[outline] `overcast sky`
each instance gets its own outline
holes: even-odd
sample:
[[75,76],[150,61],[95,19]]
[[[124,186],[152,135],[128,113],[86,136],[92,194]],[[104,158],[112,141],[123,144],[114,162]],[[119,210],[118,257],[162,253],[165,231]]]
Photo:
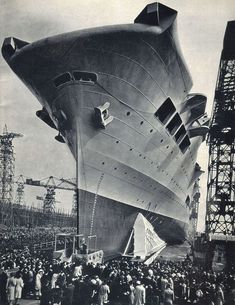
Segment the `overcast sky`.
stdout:
[[[29,42],[48,36],[90,27],[114,24],[131,23],[143,8],[152,1],[138,0],[65,0],[41,0],[37,1],[31,0],[1,0],[0,23],[0,37],[1,43],[6,36],[13,36]],[[36,99],[13,73],[1,57],[0,62],[0,133],[5,123],[10,131],[22,133],[25,137],[14,140],[16,164],[16,176],[20,174],[37,179],[41,179],[50,176],[70,178],[75,176],[75,163],[67,147],[54,140],[56,132],[43,123],[35,116],[35,112],[41,108]],[[235,19],[235,0],[166,0],[161,3],[178,10],[178,32],[181,48],[193,79],[194,85],[191,91],[205,94],[208,98],[207,113],[211,113],[218,68],[223,39],[227,21]],[[205,205],[207,175],[205,173],[201,179],[201,203],[199,225],[199,230],[203,230]],[[61,202],[56,205],[60,208],[71,209],[71,192],[60,192],[58,198]],[[41,195],[46,191],[43,189],[26,187],[26,202],[36,204],[35,195]],[[208,161],[208,150],[204,143],[199,152],[198,161],[204,170],[206,170]]]

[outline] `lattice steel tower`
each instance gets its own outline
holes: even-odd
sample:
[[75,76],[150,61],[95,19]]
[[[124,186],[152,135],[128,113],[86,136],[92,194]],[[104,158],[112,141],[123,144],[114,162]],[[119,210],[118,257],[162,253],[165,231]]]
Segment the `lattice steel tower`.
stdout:
[[25,204],[24,199],[24,183],[25,185],[24,179],[22,175],[20,175],[16,181],[17,187],[16,192],[15,203],[19,205],[23,205]]
[[11,204],[13,201],[13,194],[14,172],[14,164],[15,160],[14,155],[12,142],[14,138],[21,137],[22,137],[22,135],[17,133],[9,132],[7,130],[7,126],[5,125],[2,136],[1,134],[0,137],[0,203],[3,204]]
[[234,222],[235,202],[235,21],[228,22],[225,34],[218,75],[215,93],[212,119],[209,136],[207,142],[209,146],[209,162],[208,169],[207,202],[206,227],[207,233],[233,235],[235,234]]
[[56,202],[55,197],[55,193],[56,185],[53,177],[51,176],[50,176],[46,184],[47,193],[46,193],[43,204],[43,211],[46,213],[53,213],[55,210],[55,204]]

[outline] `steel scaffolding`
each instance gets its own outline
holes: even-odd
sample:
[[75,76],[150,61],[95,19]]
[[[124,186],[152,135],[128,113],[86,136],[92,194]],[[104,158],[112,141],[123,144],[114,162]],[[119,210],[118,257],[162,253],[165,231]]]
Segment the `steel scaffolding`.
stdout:
[[[8,132],[6,124],[2,135],[0,135],[0,207],[5,213],[1,212],[1,218],[2,216],[1,223],[12,223],[12,213],[13,195],[14,175],[15,165],[15,161],[13,147],[12,142],[14,138],[22,137],[22,135],[17,133]],[[7,206],[8,208],[6,211],[5,207],[3,210],[3,206]]]
[[24,198],[24,180],[22,175],[20,175],[17,180],[16,182],[17,186],[15,200],[15,204],[22,205],[26,204],[25,203]]
[[220,62],[214,100],[213,113],[209,135],[207,141],[209,148],[208,182],[207,187],[207,202],[206,225],[206,232],[209,234],[218,234],[231,236],[235,235],[234,219],[235,205],[235,117],[235,37],[235,21],[228,22],[224,39],[224,44]]

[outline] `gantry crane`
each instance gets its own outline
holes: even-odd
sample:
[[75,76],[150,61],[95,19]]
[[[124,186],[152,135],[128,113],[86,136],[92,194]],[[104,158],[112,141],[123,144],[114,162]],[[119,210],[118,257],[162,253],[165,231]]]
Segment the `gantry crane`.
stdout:
[[208,238],[207,264],[211,264],[211,266],[214,270],[221,271],[227,266],[231,265],[234,260],[235,246],[235,21],[228,22],[225,34],[218,75],[215,93],[212,118],[209,135],[207,141],[209,148],[209,158],[208,173],[207,196],[206,231]]
[[235,221],[234,217],[235,207],[235,37],[235,21],[230,21],[227,25],[221,57],[218,76],[215,93],[213,112],[209,136],[207,140],[209,148],[208,183],[206,225],[206,230],[208,234],[221,235],[235,235]]
[[34,180],[31,178],[26,178],[24,182],[24,184],[38,187],[45,187],[47,191],[45,196],[44,198],[43,207],[43,211],[46,213],[51,213],[55,211],[55,202],[56,204],[55,195],[55,190],[58,189],[72,191],[76,191],[76,185],[73,181],[73,179],[62,179],[64,178],[59,179],[52,176],[49,177],[41,180]]

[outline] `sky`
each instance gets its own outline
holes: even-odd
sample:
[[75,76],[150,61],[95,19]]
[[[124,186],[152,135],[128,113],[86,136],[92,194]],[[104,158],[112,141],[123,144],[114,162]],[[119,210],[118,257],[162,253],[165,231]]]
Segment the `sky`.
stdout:
[[[39,180],[51,176],[68,178],[75,177],[75,162],[67,147],[54,139],[57,133],[37,118],[35,112],[41,108],[39,103],[36,99],[10,69],[0,55],[0,134],[5,124],[8,126],[8,130],[23,134],[23,138],[14,139],[15,163],[15,173],[16,177],[22,174],[27,177]],[[141,10],[152,1],[136,0],[49,0],[1,0],[0,23],[0,38],[1,44],[5,37],[12,36],[30,42],[53,35],[85,28],[114,24],[132,23]],[[227,21],[235,19],[235,0],[163,0],[162,3],[178,11],[178,16],[177,20],[180,45],[194,83],[191,92],[206,94],[208,100],[206,111],[210,116],[212,107],[222,44]],[[200,184],[201,190],[201,199],[198,226],[199,231],[204,230],[208,156],[208,148],[205,143],[201,146],[198,156],[198,161],[205,173],[201,178]],[[57,207],[66,210],[71,209],[72,192],[60,191],[57,194]],[[26,186],[25,191],[25,199],[27,203],[37,205],[36,195],[42,196],[46,189]]]

